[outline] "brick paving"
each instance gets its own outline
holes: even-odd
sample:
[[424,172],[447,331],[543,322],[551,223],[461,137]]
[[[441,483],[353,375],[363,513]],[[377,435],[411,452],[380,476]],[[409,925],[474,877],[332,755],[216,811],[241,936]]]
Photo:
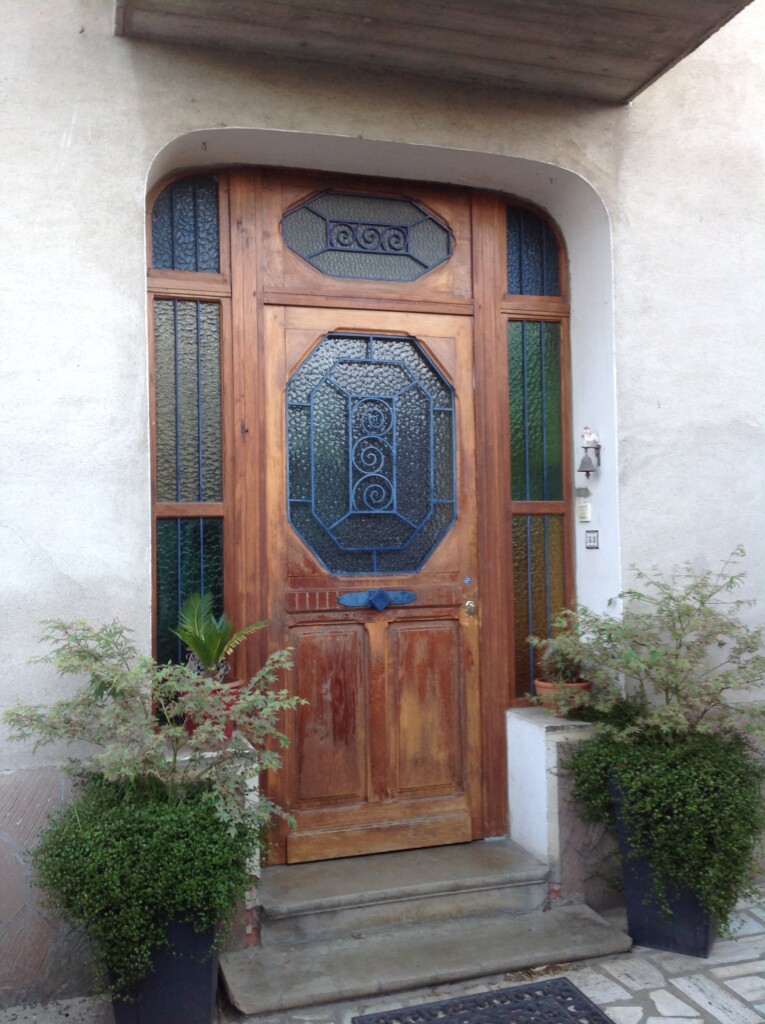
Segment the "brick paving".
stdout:
[[[624,955],[571,965],[560,965],[481,979],[457,985],[442,985],[381,998],[319,1006],[298,1011],[255,1017],[242,1017],[225,1008],[219,1012],[219,1024],[349,1024],[353,1016],[508,986],[514,982],[524,984],[540,975],[569,977],[616,1024],[765,1024],[765,907],[759,904],[743,904],[737,909],[733,938],[717,940],[707,960],[639,948]],[[114,1024],[110,1006],[98,999],[78,999],[42,1006],[18,1007],[0,1011],[0,1024]]]

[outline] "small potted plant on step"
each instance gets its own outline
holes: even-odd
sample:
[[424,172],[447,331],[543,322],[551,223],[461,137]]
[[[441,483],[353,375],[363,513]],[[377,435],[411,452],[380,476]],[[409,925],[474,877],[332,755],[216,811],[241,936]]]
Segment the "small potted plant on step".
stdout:
[[552,635],[548,637],[530,636],[527,641],[537,653],[534,685],[535,695],[544,707],[561,711],[577,707],[581,703],[583,694],[591,692],[592,684],[590,673],[590,648],[577,627],[576,615],[568,609],[562,609],[552,621]]
[[752,603],[734,596],[745,577],[738,566],[744,552],[737,548],[720,569],[697,569],[689,562],[666,573],[634,571],[639,585],[619,595],[625,603],[622,616],[598,615],[583,608],[574,613],[579,634],[586,636],[593,658],[596,686],[589,704],[576,715],[593,721],[593,736],[574,747],[569,766],[573,776],[573,794],[586,818],[605,822],[616,828],[622,859],[629,932],[637,944],[706,957],[715,931],[725,935],[730,914],[740,898],[752,894],[756,847],[765,827],[762,790],[765,705],[754,698],[765,676],[762,629],[745,624],[741,613]]
[[[50,622],[44,638],[50,650],[39,660],[53,665],[60,674],[85,677],[80,690],[48,707],[16,707],[4,715],[15,739],[36,738],[35,747],[61,741],[78,744],[69,767],[76,779],[75,799],[49,825],[32,855],[36,879],[55,910],[87,931],[102,975],[102,989],[113,997],[117,1024],[211,1024],[217,985],[217,937],[252,884],[251,866],[279,809],[256,789],[259,772],[280,766],[278,747],[287,741],[278,728],[279,718],[300,702],[279,686],[279,677],[291,664],[288,650],[274,651],[259,672],[241,686],[233,708],[216,675],[208,678],[188,665],[159,665],[136,650],[126,629],[117,622],[96,629],[82,622]],[[238,728],[226,739],[219,723],[229,720]],[[183,719],[190,716],[200,723],[190,736]]]

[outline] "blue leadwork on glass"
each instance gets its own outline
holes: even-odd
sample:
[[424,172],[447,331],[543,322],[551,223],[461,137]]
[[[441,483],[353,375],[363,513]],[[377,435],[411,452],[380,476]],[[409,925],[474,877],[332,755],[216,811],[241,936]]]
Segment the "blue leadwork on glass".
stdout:
[[337,333],[326,335],[291,377],[287,387],[288,491],[290,523],[331,573],[343,574],[414,572],[421,567],[455,520],[456,505],[453,389],[413,337]]
[[166,186],[157,198],[152,209],[152,264],[154,268],[202,272],[219,272],[219,221],[217,180],[211,176],[192,176],[176,180]]
[[283,216],[281,227],[284,242],[294,252],[324,274],[338,277],[400,282],[413,281],[449,258],[452,250],[452,236],[448,228],[416,202],[403,198],[325,191],[304,202]]

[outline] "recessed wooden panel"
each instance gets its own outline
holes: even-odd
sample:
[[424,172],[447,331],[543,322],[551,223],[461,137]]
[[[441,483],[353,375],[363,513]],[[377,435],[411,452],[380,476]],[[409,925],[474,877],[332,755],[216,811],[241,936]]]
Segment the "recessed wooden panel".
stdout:
[[389,632],[392,717],[396,722],[395,789],[398,794],[456,792],[462,788],[462,768],[465,754],[464,745],[462,704],[460,692],[460,659],[459,627],[456,621],[425,621],[393,623]]
[[366,729],[365,718],[367,699],[364,630],[353,624],[328,625],[291,629],[290,642],[295,652],[295,674],[299,694],[310,703],[297,714],[293,761],[295,806],[319,801],[344,802],[363,800],[366,790]]

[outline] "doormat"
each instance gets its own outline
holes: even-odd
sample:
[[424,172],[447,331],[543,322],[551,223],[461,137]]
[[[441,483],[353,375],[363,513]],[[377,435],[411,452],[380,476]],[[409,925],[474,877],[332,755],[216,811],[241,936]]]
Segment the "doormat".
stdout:
[[534,983],[409,1007],[403,1009],[352,1017],[352,1024],[425,1024],[432,1021],[438,1024],[615,1024],[567,978],[557,978]]

